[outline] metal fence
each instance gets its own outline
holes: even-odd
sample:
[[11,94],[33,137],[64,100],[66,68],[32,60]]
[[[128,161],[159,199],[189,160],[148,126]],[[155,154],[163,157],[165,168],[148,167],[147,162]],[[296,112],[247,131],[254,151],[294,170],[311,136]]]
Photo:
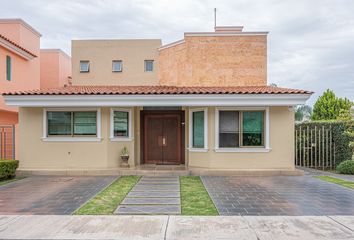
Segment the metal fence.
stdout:
[[15,126],[13,125],[0,125],[0,159],[15,159]]
[[321,128],[317,128],[316,126],[312,128],[308,127],[302,128],[301,126],[295,130],[295,162],[296,166],[308,167],[311,168],[327,170],[331,170],[335,168],[336,156],[335,143],[332,137],[332,131],[330,127],[326,128],[323,125]]

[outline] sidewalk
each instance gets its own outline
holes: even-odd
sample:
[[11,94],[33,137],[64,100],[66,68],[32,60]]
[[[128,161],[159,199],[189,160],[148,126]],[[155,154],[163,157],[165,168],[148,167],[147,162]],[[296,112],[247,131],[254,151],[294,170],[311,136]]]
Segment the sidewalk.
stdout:
[[298,216],[294,217],[284,216],[271,216],[267,217],[255,216],[251,216],[239,217],[241,216],[203,217],[163,216],[53,216],[6,216],[2,215],[0,218],[0,239],[121,239],[165,239],[169,240],[176,239],[186,240],[191,239],[238,239],[249,240],[278,239],[285,240],[290,239],[313,240],[334,239],[338,240],[345,239],[354,239],[354,216]]

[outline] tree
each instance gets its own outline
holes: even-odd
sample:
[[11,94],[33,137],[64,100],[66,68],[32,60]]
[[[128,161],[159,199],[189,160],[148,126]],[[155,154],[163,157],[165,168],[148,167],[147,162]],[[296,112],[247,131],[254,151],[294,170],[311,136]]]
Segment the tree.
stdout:
[[310,119],[311,113],[312,113],[312,109],[311,107],[307,105],[302,105],[304,106],[297,106],[295,110],[295,121],[302,122],[302,121]]
[[342,119],[347,117],[347,114],[350,114],[350,109],[352,105],[352,103],[349,99],[345,98],[337,98],[332,90],[327,89],[323,94],[323,95],[319,97],[314,105],[312,117],[312,120],[331,120]]

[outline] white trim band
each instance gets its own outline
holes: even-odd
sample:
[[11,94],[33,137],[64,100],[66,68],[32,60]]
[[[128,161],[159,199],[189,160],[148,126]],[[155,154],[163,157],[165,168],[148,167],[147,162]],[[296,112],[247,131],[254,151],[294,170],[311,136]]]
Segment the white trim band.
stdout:
[[170,95],[4,95],[5,102],[9,106],[32,107],[105,107],[120,106],[124,107],[131,106],[198,106],[202,107],[209,106],[286,106],[304,105],[311,95],[311,94],[193,94],[172,94]]

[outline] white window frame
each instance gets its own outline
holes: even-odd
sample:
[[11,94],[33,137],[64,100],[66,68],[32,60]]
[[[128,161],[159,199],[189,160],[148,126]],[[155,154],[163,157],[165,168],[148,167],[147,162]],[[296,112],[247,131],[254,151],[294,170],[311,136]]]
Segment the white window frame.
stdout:
[[[207,152],[208,150],[208,109],[206,108],[192,108],[194,109],[189,109],[189,146],[188,150],[192,152]],[[204,112],[204,148],[194,148],[193,145],[193,112],[199,112],[202,111]]]
[[[217,152],[270,152],[271,150],[270,146],[269,125],[269,107],[216,107],[215,110],[215,142],[214,151]],[[243,148],[239,147],[235,148],[220,148],[219,145],[219,111],[263,111],[265,112],[265,116],[264,143],[264,147],[249,147]]]
[[[49,142],[97,142],[102,140],[101,133],[101,108],[43,108],[43,130],[42,141]],[[75,136],[71,136],[65,137],[67,136],[60,137],[52,136],[48,136],[47,116],[47,112],[54,112],[52,111],[67,112],[73,112],[92,111],[96,111],[96,136],[89,136],[83,137]]]
[[[80,73],[86,73],[90,72],[90,61],[88,60],[80,60]],[[81,64],[85,62],[87,62],[87,69],[83,69]]]
[[[122,60],[112,60],[112,72],[117,73],[118,73],[122,72],[123,62]],[[114,68],[114,64],[116,63],[120,63],[120,69],[119,70],[115,70]]]
[[[132,109],[122,108],[111,108],[110,113],[110,140],[113,141],[133,141],[133,124],[132,117],[133,119],[132,113]],[[127,112],[128,114],[128,122],[129,126],[128,132],[128,136],[114,136],[114,112],[116,111]]]
[[[154,72],[155,66],[154,67],[155,60],[153,59],[145,59],[144,62],[144,72],[150,72]],[[150,71],[147,70],[147,62],[152,62],[152,71],[148,70]]]

